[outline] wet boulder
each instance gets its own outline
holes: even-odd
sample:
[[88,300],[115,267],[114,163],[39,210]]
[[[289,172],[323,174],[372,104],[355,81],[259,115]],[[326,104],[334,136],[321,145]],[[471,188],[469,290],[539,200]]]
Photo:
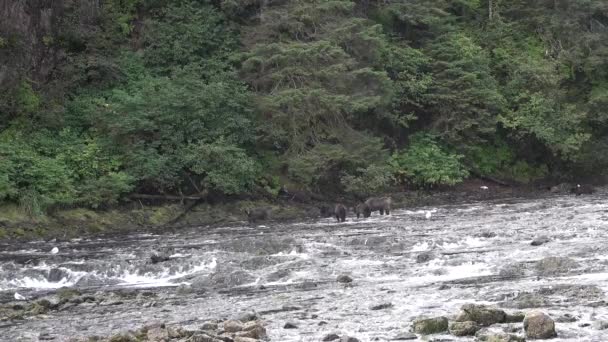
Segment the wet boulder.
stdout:
[[432,253],[430,252],[423,252],[425,253],[421,253],[416,256],[416,262],[419,263],[425,263],[433,259],[434,257]]
[[257,321],[251,321],[242,325],[242,331],[237,333],[237,336],[258,339],[262,339],[266,338],[267,334],[265,327]]
[[572,187],[573,186],[569,183],[561,183],[551,187],[549,189],[551,193],[562,194],[567,193]]
[[532,246],[539,246],[547,243],[551,241],[549,237],[544,235],[542,235],[533,239],[533,240],[531,243]]
[[535,269],[537,274],[543,276],[551,276],[566,273],[570,271],[579,267],[579,264],[571,258],[563,257],[547,257],[536,262]]
[[331,333],[324,335],[321,340],[322,342],[326,342],[335,341],[340,339],[340,337],[338,334],[334,333]]
[[353,279],[349,276],[345,274],[342,274],[337,277],[336,281],[340,283],[352,283],[353,281]]
[[168,331],[164,328],[160,326],[155,327],[151,328],[147,331],[147,337],[148,341],[153,342],[163,342],[169,340],[169,335]]
[[206,322],[201,326],[200,330],[207,331],[214,331],[218,330],[218,324],[214,322]]
[[157,251],[153,251],[150,257],[150,262],[153,264],[155,264],[163,262],[170,260],[170,256],[169,253],[165,252]]
[[242,322],[234,320],[228,320],[223,323],[223,328],[225,332],[232,333],[243,331],[244,326]]
[[388,309],[393,307],[393,304],[389,302],[385,303],[382,303],[370,306],[370,310],[381,310]]
[[442,333],[448,331],[448,319],[445,317],[437,317],[433,318],[421,318],[417,319],[413,322],[412,329],[414,333],[425,335],[435,334]]
[[340,342],[360,342],[360,340],[354,337],[348,336],[343,336],[340,340]]
[[508,314],[506,315],[505,322],[508,323],[522,323],[525,317],[525,313],[523,312],[514,312],[516,313]]
[[580,319],[568,313],[567,313],[558,317],[555,321],[558,323],[571,323],[575,322],[579,320]]
[[557,336],[555,329],[555,324],[553,320],[550,316],[543,312],[539,311],[532,311],[527,313],[523,322],[524,326],[525,333],[527,338],[534,339],[547,339],[552,338]]
[[299,327],[294,323],[290,322],[286,322],[283,327],[285,329],[296,329]]
[[255,281],[255,277],[245,271],[228,266],[224,267],[217,267],[215,271],[211,275],[205,276],[199,276],[194,278],[191,285],[193,289],[221,288],[222,289],[230,288],[241,285],[251,283]]
[[253,338],[246,337],[240,336],[236,336],[233,341],[236,342],[257,342],[259,341]]
[[595,190],[591,185],[585,184],[577,184],[577,185],[571,188],[570,192],[577,195],[577,196],[585,194],[592,194],[596,191]]
[[456,319],[457,322],[461,322],[472,321],[482,326],[489,326],[493,324],[505,322],[506,318],[506,313],[502,310],[492,307],[484,305],[470,304],[466,304],[461,307],[461,312]]
[[476,332],[481,328],[476,322],[472,321],[465,321],[463,322],[451,322],[449,325],[449,331],[451,335],[458,336],[474,336]]

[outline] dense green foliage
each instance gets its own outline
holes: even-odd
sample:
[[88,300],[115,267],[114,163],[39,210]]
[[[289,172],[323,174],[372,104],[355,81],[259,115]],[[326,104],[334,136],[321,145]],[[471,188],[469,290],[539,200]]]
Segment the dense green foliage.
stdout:
[[0,31],[0,59],[12,62],[16,71],[0,88],[0,200],[20,203],[33,214],[54,206],[103,206],[115,204],[131,193],[182,195],[236,195],[262,191],[276,196],[280,178],[310,191],[366,197],[395,185],[426,187],[457,184],[473,173],[526,183],[546,177],[561,178],[601,176],[608,163],[608,6],[604,0],[498,1],[422,1],[291,0],[271,3],[259,0],[102,0],[99,10],[87,11],[77,0],[58,15],[54,29],[37,38],[45,48],[39,59],[55,65],[45,78],[23,62],[30,52],[19,43],[27,38],[24,32]]

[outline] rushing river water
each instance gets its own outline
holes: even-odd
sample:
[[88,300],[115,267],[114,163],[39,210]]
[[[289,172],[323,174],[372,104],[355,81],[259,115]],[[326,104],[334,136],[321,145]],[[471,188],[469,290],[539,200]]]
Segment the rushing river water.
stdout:
[[[592,196],[573,196],[528,200],[516,199],[395,211],[390,215],[358,220],[350,216],[344,224],[328,219],[290,224],[270,223],[264,226],[199,227],[164,235],[145,235],[51,243],[39,242],[0,246],[0,303],[14,302],[14,292],[33,299],[52,295],[59,287],[73,287],[104,300],[86,302],[25,319],[0,322],[0,338],[4,341],[36,341],[41,337],[62,341],[75,336],[103,335],[136,328],[150,322],[198,326],[211,319],[232,317],[243,312],[256,311],[266,322],[271,341],[317,341],[328,332],[341,331],[365,341],[390,339],[409,330],[413,319],[418,316],[454,315],[464,303],[496,304],[508,312],[540,308],[555,318],[568,314],[572,322],[556,322],[558,337],[553,341],[608,341],[608,330],[599,330],[594,322],[608,319],[608,304],[604,295],[608,287],[608,204],[603,193]],[[155,264],[150,263],[150,252],[167,247],[172,257],[167,261]],[[531,246],[531,240],[545,234],[551,241],[540,246]],[[350,284],[336,283],[336,276],[347,273],[354,281]],[[371,311],[371,306],[390,302],[393,307]],[[474,340],[446,335],[433,337],[459,341]],[[282,329],[286,321],[295,323],[299,329]],[[53,247],[58,247],[58,254],[49,253]]]

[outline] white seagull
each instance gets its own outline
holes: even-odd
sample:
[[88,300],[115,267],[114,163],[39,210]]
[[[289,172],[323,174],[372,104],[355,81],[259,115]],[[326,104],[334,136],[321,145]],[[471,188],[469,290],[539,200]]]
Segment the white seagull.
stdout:
[[53,247],[51,251],[49,252],[52,254],[57,254],[59,251],[58,247]]
[[431,211],[426,211],[425,216],[426,219],[430,219],[432,215]]
[[22,295],[16,292],[15,291],[14,296],[15,300],[27,300],[25,299],[27,298]]
[[484,190],[488,190],[489,188],[488,187],[484,185],[485,186],[480,186],[480,189]]

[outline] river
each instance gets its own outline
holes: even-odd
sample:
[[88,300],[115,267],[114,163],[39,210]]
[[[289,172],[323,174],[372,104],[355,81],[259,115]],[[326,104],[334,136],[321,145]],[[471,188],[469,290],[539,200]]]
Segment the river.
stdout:
[[[608,205],[603,192],[592,196],[560,196],[537,199],[513,199],[396,210],[388,217],[374,213],[371,218],[358,220],[350,214],[345,223],[336,223],[332,218],[287,224],[270,222],[259,226],[195,227],[161,235],[138,235],[53,242],[36,242],[0,245],[0,304],[13,305],[15,291],[31,300],[52,296],[61,287],[75,288],[93,298],[36,316],[0,321],[0,338],[4,341],[66,340],[76,336],[104,335],[136,328],[151,322],[197,326],[209,320],[233,317],[253,310],[265,320],[271,341],[317,341],[328,332],[340,331],[364,341],[389,340],[410,329],[412,321],[419,316],[455,315],[464,303],[495,304],[509,312],[540,308],[556,319],[565,315],[573,319],[556,322],[558,337],[552,341],[607,341],[608,330],[598,330],[596,321],[608,320],[608,306],[605,295],[608,285]],[[166,249],[170,257],[168,261],[152,264],[149,255],[156,249]],[[473,342],[473,338],[438,335],[433,338]],[[549,241],[541,246],[531,246],[531,240],[544,234]],[[348,274],[354,281],[346,285],[335,280],[341,274]],[[371,310],[372,306],[386,303],[393,305],[381,310]],[[298,329],[283,329],[285,322],[293,322]],[[54,246],[60,251],[55,254],[50,252]]]

